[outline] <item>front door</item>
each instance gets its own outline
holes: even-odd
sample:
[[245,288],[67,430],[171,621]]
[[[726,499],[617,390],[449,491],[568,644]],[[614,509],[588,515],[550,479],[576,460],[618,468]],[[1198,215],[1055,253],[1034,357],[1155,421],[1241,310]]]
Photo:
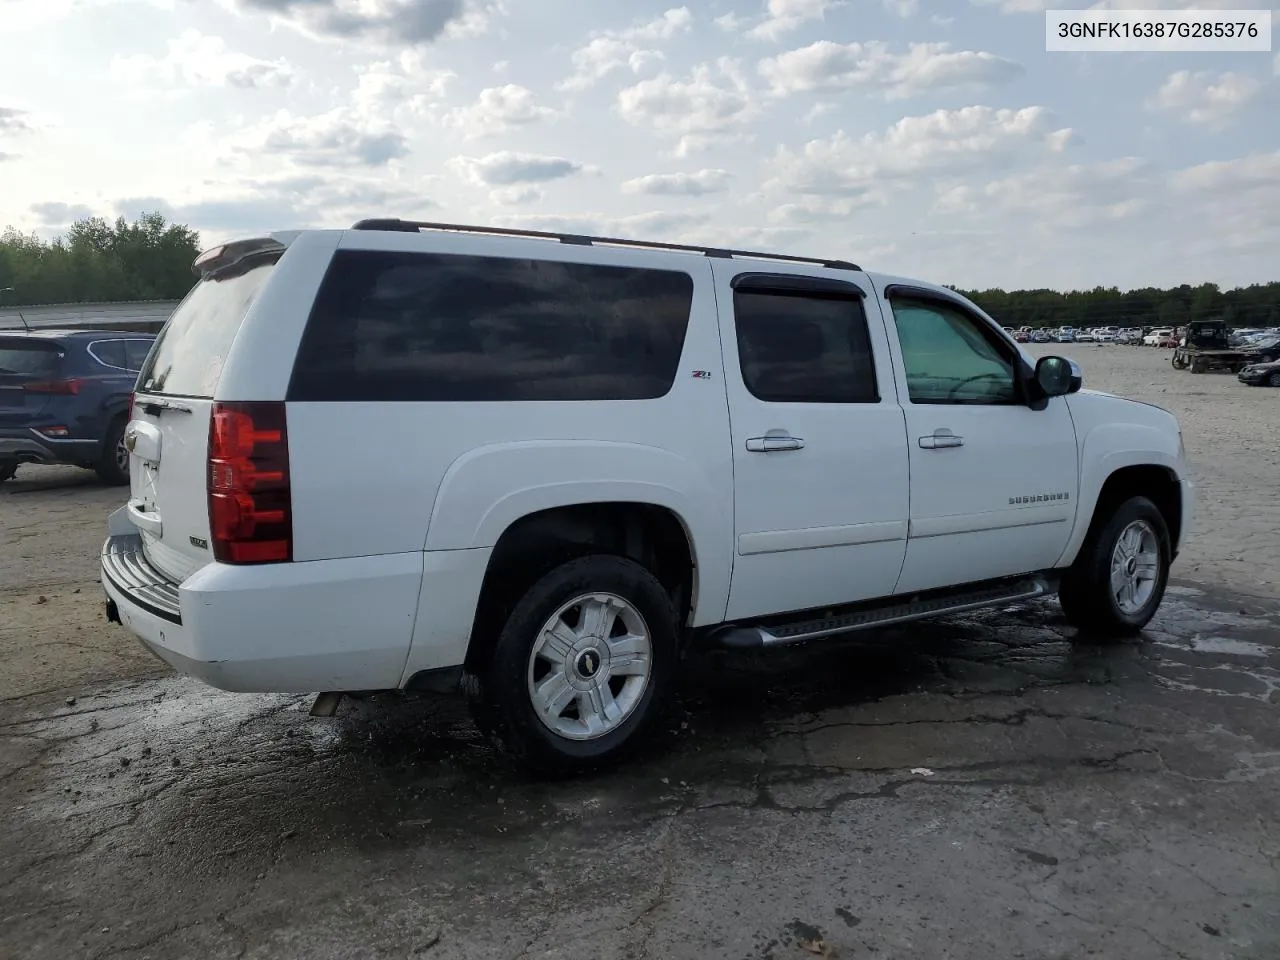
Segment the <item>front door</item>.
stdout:
[[1019,371],[1024,364],[1015,346],[981,315],[942,294],[890,288],[886,304],[897,330],[910,461],[910,528],[905,560],[897,594],[1038,571],[1054,566],[1065,547],[1075,518],[1078,478],[1076,435],[1065,397],[1056,397],[1038,411],[1027,404]]
[[734,469],[735,559],[726,619],[741,620],[765,614],[822,607],[891,594],[902,564],[906,542],[908,506],[908,462],[902,410],[897,401],[885,325],[868,279],[860,272],[831,270],[829,279],[794,274],[749,272],[740,264],[715,262],[716,288],[721,311],[724,366],[731,419]]

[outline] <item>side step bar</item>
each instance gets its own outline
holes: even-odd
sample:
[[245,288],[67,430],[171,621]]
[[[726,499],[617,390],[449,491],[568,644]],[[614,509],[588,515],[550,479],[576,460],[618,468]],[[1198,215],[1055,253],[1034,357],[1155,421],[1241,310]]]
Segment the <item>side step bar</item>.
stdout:
[[1012,581],[1006,581],[966,589],[917,595],[907,600],[862,604],[830,610],[823,616],[765,625],[732,624],[715,629],[707,637],[710,646],[731,649],[755,649],[798,643],[854,631],[995,606],[1009,602],[1027,600],[1049,595],[1056,591],[1056,585],[1043,575]]

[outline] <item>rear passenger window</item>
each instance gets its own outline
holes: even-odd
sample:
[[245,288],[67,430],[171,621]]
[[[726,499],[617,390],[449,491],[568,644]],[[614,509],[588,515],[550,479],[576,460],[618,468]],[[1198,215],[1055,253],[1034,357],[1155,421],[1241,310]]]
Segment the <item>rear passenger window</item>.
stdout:
[[126,367],[124,345],[122,341],[97,341],[91,344],[89,351],[100,363],[116,368],[122,369]]
[[758,399],[769,402],[852,403],[878,403],[879,398],[865,313],[860,299],[849,297],[828,297],[805,293],[738,290],[734,295],[735,322],[742,375],[747,389]]
[[692,303],[693,280],[686,272],[456,255],[339,251],[319,291],[296,360],[288,397],[296,401],[573,401],[653,399],[671,390],[682,351]]
[[149,340],[130,340],[125,342],[125,366],[131,371],[139,371],[144,364],[153,342]]

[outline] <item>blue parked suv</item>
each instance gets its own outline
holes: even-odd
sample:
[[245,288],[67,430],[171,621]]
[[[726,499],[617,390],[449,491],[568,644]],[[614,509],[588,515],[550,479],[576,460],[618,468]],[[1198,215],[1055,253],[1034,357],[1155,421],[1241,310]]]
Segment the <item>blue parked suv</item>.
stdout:
[[123,440],[135,378],[155,338],[153,334],[106,331],[78,331],[39,329],[28,331],[0,331],[0,483],[12,477],[21,463],[70,464],[95,470],[103,482],[117,486],[129,483],[129,452]]

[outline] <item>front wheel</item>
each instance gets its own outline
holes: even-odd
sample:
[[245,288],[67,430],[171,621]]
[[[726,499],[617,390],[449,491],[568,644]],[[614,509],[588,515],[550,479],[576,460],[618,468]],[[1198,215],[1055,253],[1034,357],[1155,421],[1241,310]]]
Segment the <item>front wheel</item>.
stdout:
[[118,418],[111,423],[104,440],[99,460],[94,468],[100,480],[105,484],[115,486],[127,485],[130,481],[129,463],[130,453],[124,441],[126,422],[124,418]]
[[1106,641],[1136,634],[1152,619],[1162,600],[1167,584],[1171,550],[1171,543],[1167,525],[1158,508],[1148,498],[1137,496],[1120,503],[1108,519],[1087,537],[1075,562],[1065,575],[1060,586],[1059,597],[1066,618],[1082,632],[1080,639]]
[[537,581],[516,604],[500,634],[486,669],[482,671],[476,706],[479,721],[521,765],[537,773],[566,774],[604,766],[623,757],[654,724],[669,696],[678,648],[678,615],[669,594],[650,571],[629,559],[608,555],[591,555],[561,565]]
[[0,461],[0,483],[10,479],[16,474],[17,464],[15,461]]
[[1269,375],[1268,383],[1270,387],[1280,388],[1280,372],[1274,372]]

